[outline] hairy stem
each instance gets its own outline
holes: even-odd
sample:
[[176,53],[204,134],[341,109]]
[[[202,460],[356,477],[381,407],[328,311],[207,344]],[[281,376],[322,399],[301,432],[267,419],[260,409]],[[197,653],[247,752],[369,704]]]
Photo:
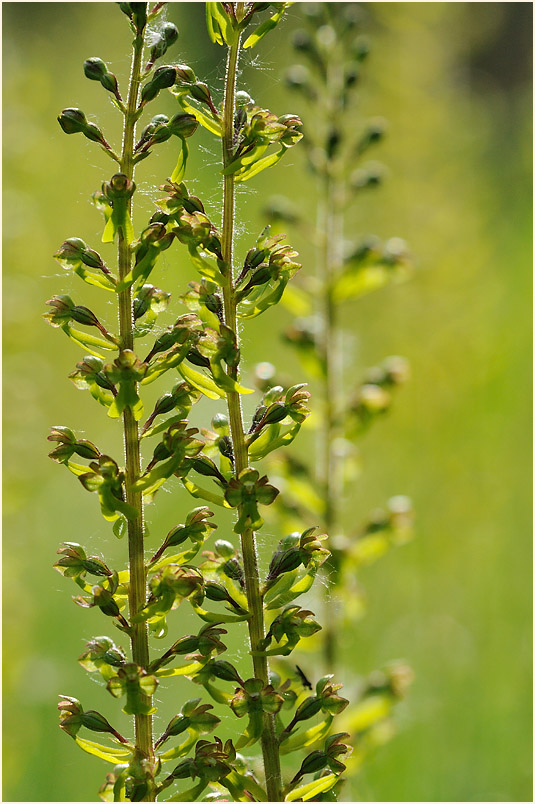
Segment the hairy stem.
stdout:
[[[140,450],[138,426],[131,409],[127,406],[123,415],[126,474],[125,486],[127,502],[138,512],[135,518],[128,520],[129,567],[130,571],[129,600],[130,620],[145,605],[147,595],[143,537],[144,531],[142,493],[132,487],[141,474]],[[133,155],[139,91],[141,79],[141,64],[144,41],[144,30],[136,36],[133,45],[132,65],[125,118],[120,170],[132,181],[134,171]],[[133,349],[133,316],[131,287],[119,292],[120,337],[122,349]],[[145,670],[149,664],[148,632],[146,623],[131,623],[131,644],[133,661]],[[137,714],[135,718],[136,750],[141,757],[151,758],[153,754],[152,716]],[[119,275],[121,280],[131,271],[131,252],[122,228],[119,233],[118,246]],[[154,797],[148,796],[144,800],[153,801]],[[145,702],[150,703],[150,698],[145,696]],[[129,215],[131,211],[131,199],[129,205]]]
[[[269,682],[267,657],[262,653],[262,644],[265,634],[263,604],[261,595],[255,536],[254,530],[245,530],[241,537],[241,545],[244,563],[246,594],[251,617],[248,622],[250,644],[253,655],[254,676],[262,680],[266,686]],[[233,255],[235,184],[233,175],[224,176],[224,189],[222,235],[222,250],[227,269],[227,280],[223,288],[225,322],[235,333],[238,340],[235,291],[232,265]],[[268,801],[283,801],[279,751],[274,715],[265,713],[261,742],[268,797]],[[237,37],[236,41],[228,49],[222,132],[223,162],[226,166],[231,160],[233,149],[236,76],[241,37]],[[227,392],[227,399],[236,475],[249,466],[239,393]],[[228,374],[236,380],[238,376],[238,366],[228,368]]]

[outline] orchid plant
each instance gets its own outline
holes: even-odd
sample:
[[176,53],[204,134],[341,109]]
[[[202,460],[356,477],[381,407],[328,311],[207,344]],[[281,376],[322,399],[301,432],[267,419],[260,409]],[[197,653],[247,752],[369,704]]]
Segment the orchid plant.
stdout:
[[[279,491],[255,464],[293,442],[308,414],[309,393],[303,384],[267,389],[246,423],[240,398],[253,392],[242,379],[240,326],[278,303],[299,266],[297,252],[266,226],[243,256],[234,252],[236,186],[278,163],[302,138],[301,121],[294,113],[280,116],[255,103],[236,83],[241,51],[253,48],[280,23],[288,3],[206,3],[207,28],[212,42],[226,50],[226,71],[222,104],[187,64],[160,63],[179,36],[174,24],[162,20],[165,3],[119,3],[133,35],[130,79],[125,91],[100,57],[85,60],[84,75],[104,87],[122,120],[121,148],[115,150],[99,127],[78,108],[64,108],[58,119],[65,134],[82,133],[115,163],[114,173],[93,196],[94,207],[103,215],[102,255],[78,237],[67,238],[54,255],[61,265],[117,303],[118,328],[104,321],[105,316],[63,294],[50,299],[46,319],[84,351],[69,377],[80,390],[88,390],[124,437],[124,455],[115,457],[65,426],[51,428],[52,458],[76,476],[84,490],[95,493],[104,519],[118,538],[128,537],[127,565],[118,569],[73,541],[61,544],[55,568],[77,585],[75,604],[98,609],[117,630],[116,639],[100,635],[87,642],[78,662],[101,682],[131,718],[131,732],[123,736],[102,713],[86,708],[74,696],[60,696],[60,727],[84,750],[113,766],[99,792],[103,801],[192,801],[196,800],[303,801],[329,796],[344,770],[348,735],[335,729],[332,721],[348,705],[332,675],[324,675],[311,690],[297,677],[282,678],[270,667],[273,657],[289,656],[299,643],[321,630],[313,612],[294,602],[309,589],[329,554],[325,535],[308,525],[282,536],[265,571],[257,558],[256,535],[264,523],[264,509],[277,501]],[[201,124],[221,146],[222,226],[215,225],[218,210],[205,205],[185,183],[190,142]],[[177,143],[177,165],[143,231],[133,228],[137,166],[169,139]],[[144,507],[173,476],[199,505],[154,544],[145,527]],[[171,293],[156,286],[160,253],[185,248],[197,276],[179,297],[184,309],[171,326],[159,328],[158,317],[169,306]],[[178,704],[161,735],[153,734],[154,692],[179,675],[196,684],[194,697]],[[186,633],[163,651],[155,652],[153,640],[165,640],[168,620],[185,600],[200,620],[197,633]],[[250,669],[244,678],[231,660],[221,659],[228,631],[247,627]],[[199,430],[188,423],[189,412],[202,397],[226,402],[228,415],[214,414],[210,428]],[[166,88],[176,97],[176,115],[153,114],[138,132],[138,123]],[[234,536],[207,544],[218,526],[215,508],[235,511]],[[224,741],[214,734],[222,722],[201,689],[236,721],[235,737]],[[142,391],[155,381],[163,390],[152,410],[147,410]],[[280,759],[299,750],[306,755],[292,764]],[[108,743],[87,739],[86,731],[107,735]]]

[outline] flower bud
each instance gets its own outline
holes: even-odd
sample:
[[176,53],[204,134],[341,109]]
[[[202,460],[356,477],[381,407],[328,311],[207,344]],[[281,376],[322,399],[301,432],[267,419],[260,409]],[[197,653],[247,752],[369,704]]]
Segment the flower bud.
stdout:
[[303,555],[300,549],[294,548],[288,549],[288,550],[276,552],[272,558],[266,580],[269,581],[273,580],[283,573],[289,572],[295,569],[301,565],[303,561]]
[[178,113],[168,122],[168,129],[172,135],[182,138],[190,137],[196,130],[199,124],[194,115],[185,113]]
[[152,66],[153,63],[164,55],[169,47],[178,39],[178,31],[175,25],[170,22],[164,22],[158,33],[157,38],[151,49],[148,67]]
[[107,66],[99,57],[93,57],[84,61],[84,73],[87,78],[91,80],[95,80],[100,82],[103,88],[115,95],[119,99],[121,99],[116,76],[108,71]]
[[109,665],[115,667],[122,667],[126,662],[126,657],[122,649],[117,647],[109,637],[105,636],[96,637],[87,642],[82,653],[78,659],[79,663],[89,672],[93,672],[98,669],[101,665]]
[[235,668],[230,662],[223,660],[213,661],[209,665],[212,675],[222,680],[231,681],[235,682],[241,686],[244,684],[243,680]]
[[177,83],[182,84],[192,84],[196,81],[196,77],[194,71],[188,66],[184,64],[177,64],[176,67],[176,77]]
[[295,713],[293,720],[294,725],[299,722],[306,720],[316,715],[321,710],[321,700],[315,696],[309,696],[300,704]]
[[100,129],[93,123],[88,122],[84,114],[80,109],[74,108],[66,108],[58,117],[58,121],[63,131],[68,134],[81,133],[87,138],[100,144],[107,148],[110,148]]
[[314,773],[326,767],[328,760],[327,755],[322,750],[315,750],[304,759],[296,778],[301,778],[304,774]]
[[241,586],[244,586],[244,575],[243,570],[238,560],[233,557],[226,561],[222,566],[222,570],[226,576],[233,580],[238,581]]
[[217,413],[212,419],[211,424],[213,429],[217,432],[228,433],[229,423],[228,416],[223,413]]
[[152,79],[142,88],[140,102],[143,105],[152,100],[157,96],[162,89],[171,87],[176,82],[176,68],[168,65],[164,65],[156,70]]
[[222,539],[218,539],[215,543],[214,548],[217,554],[222,557],[229,559],[235,555],[236,551],[233,545],[228,541]]
[[120,2],[119,7],[124,14],[130,18],[135,29],[139,33],[143,30],[147,22],[147,2]]
[[192,85],[190,89],[190,93],[194,99],[206,104],[211,104],[211,95],[208,86],[203,82],[197,82]]
[[79,133],[83,133],[87,125],[87,120],[85,115],[79,108],[65,108],[58,117],[58,121],[64,132],[68,134]]
[[223,585],[213,581],[208,581],[205,585],[205,594],[208,599],[216,602],[227,601],[229,597],[229,593]]

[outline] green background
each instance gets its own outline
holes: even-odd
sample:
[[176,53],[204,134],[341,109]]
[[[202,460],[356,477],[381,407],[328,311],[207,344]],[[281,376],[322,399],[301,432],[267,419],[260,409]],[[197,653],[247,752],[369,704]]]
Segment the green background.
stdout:
[[[388,288],[344,308],[344,320],[354,339],[354,378],[389,354],[404,354],[412,363],[412,379],[396,400],[393,412],[360,443],[364,471],[352,495],[351,524],[397,492],[411,495],[417,513],[415,539],[363,573],[369,612],[353,631],[339,636],[347,666],[363,674],[393,658],[405,658],[413,668],[416,680],[397,713],[398,736],[372,756],[363,772],[345,789],[348,799],[372,801],[531,801],[531,448],[531,196],[530,3],[366,3],[364,28],[374,39],[358,112],[388,117],[390,135],[373,156],[388,165],[388,183],[353,206],[347,232],[405,237],[417,259],[414,277],[406,284]],[[51,569],[58,543],[77,541],[120,562],[125,550],[101,519],[95,499],[46,457],[49,425],[66,424],[118,455],[121,434],[88,395],[77,391],[65,377],[79,357],[75,346],[42,320],[45,299],[65,292],[113,320],[96,292],[64,273],[50,256],[67,236],[80,236],[98,249],[101,223],[88,198],[111,173],[111,164],[93,143],[61,133],[55,115],[66,106],[80,106],[97,121],[114,144],[118,139],[118,116],[97,84],[83,79],[82,60],[98,54],[123,81],[128,71],[129,31],[124,17],[113,3],[4,3],[4,801],[93,800],[105,772],[101,763],[79,751],[57,728],[56,697],[60,692],[79,697],[87,708],[98,708],[120,728],[127,722],[108,694],[89,679],[75,661],[86,639],[108,628],[98,615],[72,605],[70,584]],[[300,106],[281,80],[292,60],[291,31],[299,26],[300,4],[296,2],[283,25],[244,60],[240,86],[281,115]],[[247,249],[264,224],[260,210],[271,193],[287,194],[314,219],[313,185],[297,147],[278,167],[255,180],[239,195],[239,230],[254,234],[238,242]],[[221,99],[223,53],[206,38],[202,3],[172,4],[168,13],[181,32],[169,58],[190,63]],[[294,367],[278,336],[290,317],[279,308],[247,326],[242,350],[248,366],[266,358],[292,372]],[[187,178],[211,210],[216,210],[220,191],[217,144],[204,133],[194,140]],[[150,214],[157,186],[173,169],[176,152],[169,142],[138,169],[138,230]],[[147,514],[154,544],[192,505],[172,483],[173,494],[162,492]],[[176,293],[195,276],[183,252],[174,247],[164,254],[157,284]],[[187,685],[161,692],[165,712],[193,693]],[[292,235],[308,272],[315,256],[305,239]],[[174,110],[171,96],[153,103],[154,112]],[[173,624],[177,636],[189,630],[189,619]],[[207,425],[212,404],[195,415]],[[235,721],[223,723],[231,735]]]

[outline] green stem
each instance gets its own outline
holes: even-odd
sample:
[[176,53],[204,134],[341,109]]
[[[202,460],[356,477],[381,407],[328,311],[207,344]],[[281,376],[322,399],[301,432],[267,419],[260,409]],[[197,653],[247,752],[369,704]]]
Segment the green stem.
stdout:
[[[129,567],[130,571],[129,598],[130,620],[146,603],[147,592],[143,542],[144,530],[142,493],[133,488],[141,473],[141,464],[138,426],[131,409],[126,407],[123,415],[126,474],[125,484],[126,500],[137,512],[136,518],[128,520]],[[141,80],[141,63],[144,44],[144,31],[140,31],[134,40],[132,64],[124,127],[124,131],[120,166],[122,171],[131,181],[134,173],[133,153],[139,91]],[[127,287],[119,293],[119,314],[121,349],[132,350],[134,345],[132,297],[131,288]],[[145,669],[149,666],[148,631],[146,623],[131,623],[131,641],[133,662]],[[136,752],[140,757],[153,758],[152,716],[137,714],[135,718]],[[131,271],[131,249],[121,228],[118,240],[118,254],[119,276],[121,280]],[[153,801],[154,797],[150,793],[144,800]],[[143,695],[144,702],[151,703],[151,698]],[[128,214],[131,214],[131,199],[128,203]]]
[[[255,535],[253,530],[245,530],[241,537],[241,545],[244,563],[245,583],[248,606],[251,616],[248,622],[250,644],[253,660],[254,676],[262,680],[265,686],[269,683],[269,671],[267,658],[262,652],[262,644],[265,634],[263,603],[261,594]],[[233,175],[224,176],[222,239],[223,257],[227,267],[227,280],[223,288],[225,322],[239,338],[237,326],[235,290],[232,265],[233,255],[235,184]],[[267,790],[268,801],[283,801],[279,751],[274,715],[265,713],[261,742]],[[227,165],[232,158],[233,144],[236,79],[240,41],[239,35],[228,51],[222,130],[223,164]],[[237,392],[227,392],[227,399],[236,475],[249,466],[240,399]],[[238,376],[238,366],[228,368],[228,374],[236,380]]]

